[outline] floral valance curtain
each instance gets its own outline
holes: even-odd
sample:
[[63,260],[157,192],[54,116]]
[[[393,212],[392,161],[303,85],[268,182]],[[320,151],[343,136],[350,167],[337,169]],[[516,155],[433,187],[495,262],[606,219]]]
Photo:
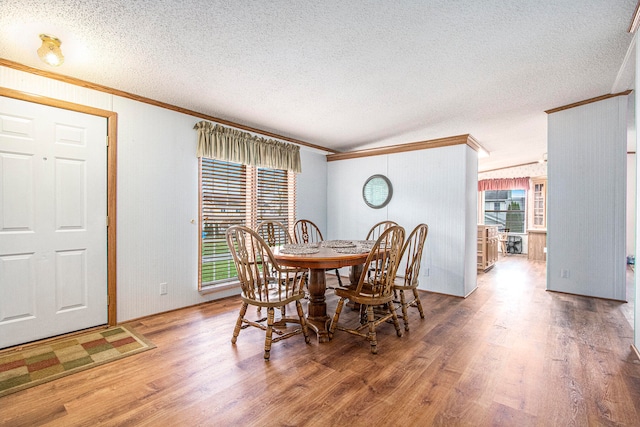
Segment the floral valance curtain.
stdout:
[[524,177],[522,178],[515,178],[493,179],[487,179],[478,181],[478,191],[503,190],[513,190],[520,189],[529,190],[530,186],[530,177]]
[[198,132],[197,157],[205,157],[253,166],[286,170],[301,173],[300,147],[296,145],[256,136],[249,133],[204,121],[200,121],[194,127]]

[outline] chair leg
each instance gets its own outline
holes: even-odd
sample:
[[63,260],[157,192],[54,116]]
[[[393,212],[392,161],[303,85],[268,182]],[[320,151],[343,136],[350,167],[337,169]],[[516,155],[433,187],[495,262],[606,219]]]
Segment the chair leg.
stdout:
[[409,332],[409,326],[408,313],[406,299],[405,295],[404,290],[399,291],[400,295],[401,307],[404,325],[404,329]]
[[340,287],[344,287],[343,286],[339,272],[339,271],[337,268],[335,271],[338,282]]
[[244,315],[245,315],[247,310],[248,304],[243,302],[238,316],[231,341],[234,345],[236,343],[238,335],[239,335],[243,321]]
[[337,326],[340,314],[342,310],[345,299],[346,298],[340,298],[337,305],[336,310],[336,311],[330,325],[328,333],[329,337],[329,339],[332,339],[334,333]]
[[[369,327],[369,331],[368,338],[370,342],[371,353],[377,354],[377,340],[375,323],[375,319],[374,315],[373,306],[368,305],[366,309],[367,313],[367,318]],[[397,318],[396,321],[397,323]]]
[[264,358],[267,362],[270,357],[270,351],[272,343],[272,337],[274,320],[275,316],[273,307],[267,307],[267,326],[266,330],[265,347]]
[[305,338],[305,341],[308,345],[310,342],[310,338],[306,321],[302,307],[302,306],[299,300],[296,300],[296,305],[298,316],[299,316],[302,329],[302,332]]
[[420,315],[420,317],[424,319],[426,317],[425,316],[421,302],[418,291],[417,289],[413,289],[413,292],[416,305],[418,308]]
[[368,324],[369,320],[368,319],[368,314],[367,307],[369,306],[359,305],[358,308],[359,308],[360,324],[363,325]]
[[396,331],[398,337],[402,337],[402,333],[399,322],[396,312],[395,307],[393,303],[389,303],[388,305],[389,309],[391,312],[393,321]]

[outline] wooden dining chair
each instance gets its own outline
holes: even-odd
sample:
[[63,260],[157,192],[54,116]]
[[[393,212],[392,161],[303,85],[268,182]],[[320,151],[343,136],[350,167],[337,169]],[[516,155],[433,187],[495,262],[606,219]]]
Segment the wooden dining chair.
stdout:
[[[292,243],[293,240],[289,231],[280,221],[267,220],[262,222],[256,227],[256,231],[261,238],[266,242],[269,247],[274,247]],[[275,276],[277,276],[277,269],[269,265],[269,260],[264,260],[268,270],[272,272],[273,276],[273,283],[277,283]],[[286,307],[281,307],[282,316],[286,316]],[[256,309],[260,312],[261,306]],[[301,274],[305,274],[304,270]]]
[[382,221],[374,225],[369,231],[366,237],[366,240],[377,240],[380,235],[387,229],[390,227],[399,225],[396,222],[388,220]]
[[[374,225],[369,231],[366,237],[366,240],[377,240],[380,235],[386,230],[390,227],[399,225],[396,222],[388,220],[382,221]],[[371,269],[368,273],[371,274]]]
[[400,255],[401,263],[394,284],[394,291],[399,294],[400,300],[394,302],[399,303],[402,311],[402,316],[405,330],[409,332],[408,308],[412,306],[417,308],[421,318],[425,317],[418,291],[420,268],[424,245],[428,232],[428,225],[419,223],[409,235],[404,244]]
[[[324,241],[323,236],[318,226],[310,220],[300,219],[295,222],[294,227],[294,236],[296,243],[318,243]],[[325,271],[334,270],[340,287],[342,283],[340,275],[339,269],[328,269]]]
[[508,240],[510,229],[506,228],[501,231],[499,231],[498,236],[498,240],[500,244],[500,248],[503,256],[507,255]]
[[[242,290],[241,294],[242,304],[236,323],[231,341],[234,345],[241,330],[250,326],[259,328],[266,331],[264,350],[264,359],[269,360],[272,343],[291,337],[300,333],[304,335],[306,344],[310,342],[307,325],[300,300],[305,297],[304,288],[304,276],[301,269],[280,266],[274,258],[271,250],[268,245],[255,231],[243,226],[230,226],[226,232],[226,240],[233,257]],[[283,316],[277,323],[275,319],[275,308],[281,308],[294,301],[297,312],[297,318],[287,318]],[[250,320],[245,317],[249,305],[267,309],[267,317],[256,320]],[[287,323],[298,323],[300,327],[293,330],[284,329]],[[277,286],[272,286],[274,270],[276,274]],[[267,264],[273,270],[268,272]],[[277,336],[273,337],[274,332]]]
[[305,219],[298,219],[294,224],[294,238],[297,243],[314,243],[324,241],[323,236],[319,228],[316,224],[309,220]]
[[292,243],[293,241],[288,229],[280,222],[268,220],[262,222],[256,227],[256,231],[261,238],[266,242],[269,247],[274,247]]
[[280,246],[284,244],[288,244],[293,242],[293,240],[288,229],[281,222],[277,221],[268,220],[262,222],[257,226],[256,231],[265,242],[271,247]]
[[[366,260],[357,285],[347,288],[336,288],[335,293],[339,298],[335,313],[331,321],[328,337],[332,338],[336,330],[343,331],[366,338],[370,343],[370,352],[377,355],[377,338],[376,329],[378,325],[392,319],[398,336],[403,336],[393,302],[393,285],[397,268],[400,261],[400,254],[404,239],[405,230],[399,226],[392,226],[382,233],[374,245]],[[338,322],[346,299],[360,305],[361,311],[366,312],[366,320],[355,327],[349,327]],[[383,307],[385,312],[373,309],[378,306]],[[369,268],[372,268],[372,273],[368,274]]]

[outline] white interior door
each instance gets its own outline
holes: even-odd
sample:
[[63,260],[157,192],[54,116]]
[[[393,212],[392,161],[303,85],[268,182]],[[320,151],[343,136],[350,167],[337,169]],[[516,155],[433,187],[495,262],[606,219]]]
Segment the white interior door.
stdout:
[[11,346],[107,323],[107,148],[106,144],[107,118],[0,97],[0,348]]

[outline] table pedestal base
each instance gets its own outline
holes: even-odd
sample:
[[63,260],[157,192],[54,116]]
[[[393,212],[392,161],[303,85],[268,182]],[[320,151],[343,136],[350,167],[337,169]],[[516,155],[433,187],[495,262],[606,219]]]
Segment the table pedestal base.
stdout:
[[326,284],[325,269],[309,269],[309,300],[307,313],[307,321],[308,327],[316,333],[319,343],[329,342],[328,328],[329,318],[327,314],[326,300],[325,298]]
[[330,341],[329,336],[328,326],[330,321],[328,317],[324,320],[320,319],[315,319],[307,318],[307,324],[308,328],[316,333],[317,337],[318,343],[324,343]]
[[[326,280],[325,269],[309,269],[309,301],[307,313],[307,323],[309,328],[315,332],[319,343],[329,342],[329,330],[330,318],[327,314],[327,309],[325,293],[326,289]],[[351,286],[355,286],[358,282],[363,269],[362,263],[351,266],[350,277]],[[352,304],[351,309],[359,309],[359,305],[354,307]]]

